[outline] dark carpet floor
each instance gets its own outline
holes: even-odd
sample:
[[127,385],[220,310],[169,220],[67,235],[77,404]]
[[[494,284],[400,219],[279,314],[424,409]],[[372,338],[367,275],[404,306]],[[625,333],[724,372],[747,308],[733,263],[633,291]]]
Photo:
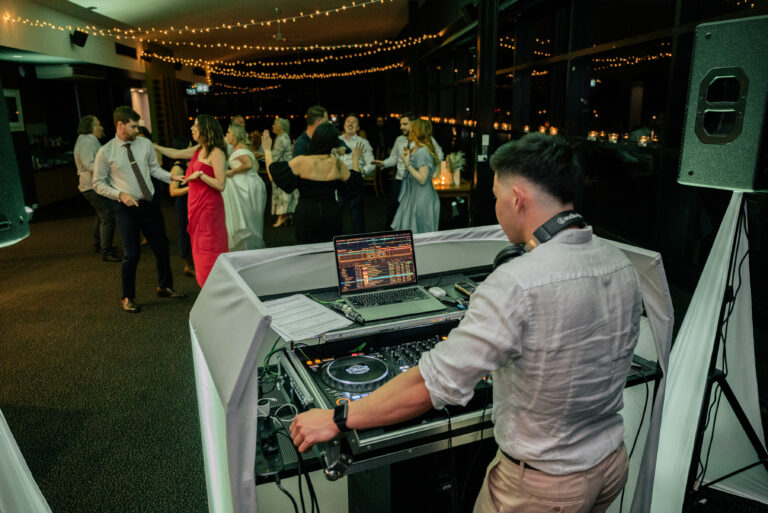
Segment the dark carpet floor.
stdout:
[[[154,259],[150,249],[144,246],[137,279],[137,302],[145,308],[140,315],[129,315],[120,310],[120,263],[103,263],[91,246],[92,213],[88,204],[80,197],[37,212],[30,237],[16,245],[0,250],[0,407],[45,498],[54,512],[207,512],[205,481],[187,317],[199,289],[194,279],[183,275],[176,243],[178,238],[175,211],[169,205],[164,208],[176,288],[188,295],[182,300],[156,299]],[[766,512],[765,506],[713,491],[708,493],[708,501],[695,511]],[[264,237],[269,247],[294,243],[292,227],[271,228],[268,214]],[[365,201],[369,230],[383,229],[383,198],[370,197]]]

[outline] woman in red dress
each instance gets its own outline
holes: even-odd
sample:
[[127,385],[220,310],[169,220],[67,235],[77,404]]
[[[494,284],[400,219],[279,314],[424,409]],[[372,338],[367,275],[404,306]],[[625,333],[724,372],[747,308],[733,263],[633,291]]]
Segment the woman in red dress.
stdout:
[[176,150],[155,145],[159,151],[170,158],[189,158],[190,160],[182,185],[189,184],[188,205],[188,228],[198,284],[203,286],[219,254],[229,251],[225,219],[224,203],[221,195],[226,183],[226,155],[222,128],[217,120],[209,115],[200,114],[191,127],[191,135],[197,146],[182,150]]

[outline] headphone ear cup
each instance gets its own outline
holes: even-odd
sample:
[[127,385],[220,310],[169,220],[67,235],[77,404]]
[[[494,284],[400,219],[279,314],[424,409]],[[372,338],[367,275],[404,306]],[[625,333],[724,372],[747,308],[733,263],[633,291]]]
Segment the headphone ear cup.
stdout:
[[523,244],[515,244],[504,248],[498,253],[494,259],[493,264],[493,268],[494,270],[503,264],[525,253],[525,248]]

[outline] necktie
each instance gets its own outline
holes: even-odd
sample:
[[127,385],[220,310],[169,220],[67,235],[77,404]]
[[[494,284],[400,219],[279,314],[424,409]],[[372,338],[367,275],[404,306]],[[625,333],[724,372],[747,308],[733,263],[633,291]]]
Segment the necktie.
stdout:
[[147,201],[151,201],[152,195],[148,187],[146,182],[143,177],[136,161],[130,147],[130,144],[123,144],[127,151],[127,155],[133,171],[139,186],[142,195],[142,199]]

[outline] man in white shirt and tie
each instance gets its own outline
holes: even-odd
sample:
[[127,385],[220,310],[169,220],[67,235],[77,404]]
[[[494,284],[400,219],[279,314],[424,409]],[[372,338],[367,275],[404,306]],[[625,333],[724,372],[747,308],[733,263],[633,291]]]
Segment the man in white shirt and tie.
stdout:
[[[140,115],[130,107],[122,106],[114,110],[114,120],[116,128],[116,137],[104,145],[97,153],[94,165],[93,189],[101,195],[114,200],[114,208],[118,231],[123,245],[122,276],[122,294],[121,305],[124,311],[135,314],[139,309],[135,302],[135,286],[136,272],[140,256],[140,238],[143,231],[155,255],[158,278],[157,297],[180,298],[184,296],[174,290],[169,258],[168,241],[165,230],[164,220],[160,207],[151,201],[154,193],[151,177],[169,183],[172,178],[169,172],[161,168],[151,141],[145,138],[137,138]],[[172,177],[180,181],[182,177]]]
[[[386,221],[385,226],[389,229],[393,220],[399,205],[399,196],[402,180],[406,172],[405,165],[401,157],[404,148],[413,146],[409,143],[409,138],[411,122],[418,118],[412,113],[404,113],[400,119],[400,127],[402,134],[396,138],[389,157],[382,161],[377,159],[373,161],[373,165],[379,165],[385,168],[396,166],[396,172],[395,179],[391,181],[390,195],[386,209]],[[444,152],[433,136],[432,143],[439,161],[444,160]]]
[[[363,150],[359,162],[359,168],[364,178],[375,170],[373,150],[371,144],[365,139],[358,135],[360,127],[358,118],[353,114],[348,114],[344,121],[344,133],[338,137],[350,149],[362,144]],[[348,203],[352,222],[352,228],[354,233],[365,233],[365,224],[363,206],[363,193],[351,200],[341,199],[342,208]],[[351,153],[345,153],[340,158],[350,169],[353,167]]]

